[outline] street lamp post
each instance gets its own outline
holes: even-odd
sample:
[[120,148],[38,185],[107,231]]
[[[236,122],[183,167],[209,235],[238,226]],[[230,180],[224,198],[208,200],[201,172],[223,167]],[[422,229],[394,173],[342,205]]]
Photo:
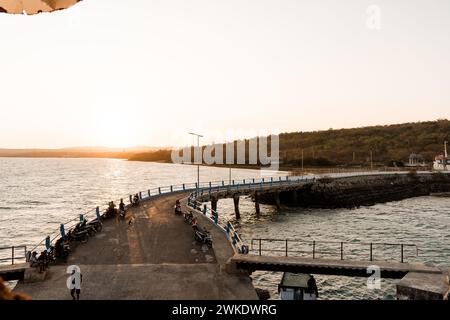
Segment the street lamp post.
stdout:
[[[198,197],[198,191],[200,184],[200,177],[199,179],[200,173],[200,163],[198,163],[197,166],[197,185],[196,192]],[[194,133],[189,132],[189,134],[197,137],[197,145],[198,149],[200,147],[200,143],[199,142],[201,137],[203,137],[202,135]],[[195,160],[195,156],[194,154],[194,158]]]

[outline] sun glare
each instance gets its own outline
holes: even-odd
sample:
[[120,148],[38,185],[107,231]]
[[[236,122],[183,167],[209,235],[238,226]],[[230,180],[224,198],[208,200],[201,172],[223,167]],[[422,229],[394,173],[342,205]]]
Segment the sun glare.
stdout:
[[97,116],[94,124],[95,130],[93,137],[97,145],[109,147],[131,147],[136,145],[136,133],[129,118],[126,114],[117,112],[106,112]]

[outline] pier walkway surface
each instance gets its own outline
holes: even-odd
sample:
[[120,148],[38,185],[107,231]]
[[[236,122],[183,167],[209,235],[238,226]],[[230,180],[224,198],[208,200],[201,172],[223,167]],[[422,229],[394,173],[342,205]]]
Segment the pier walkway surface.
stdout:
[[75,265],[80,266],[82,277],[81,299],[165,299],[169,300],[182,299],[257,299],[257,295],[248,275],[244,273],[225,273],[225,262],[235,253],[225,235],[217,233],[217,237],[224,237],[214,239],[217,244],[210,249],[195,242],[192,227],[185,223],[183,217],[175,215],[173,207],[176,200],[182,198],[185,194],[163,196],[144,202],[138,207],[129,210],[125,221],[114,218],[104,222],[103,230],[85,244],[81,244],[74,248],[67,264],[50,266],[44,281],[28,283],[19,282],[14,291],[22,292],[36,299],[72,299],[66,284],[69,275],[66,271],[68,266]]

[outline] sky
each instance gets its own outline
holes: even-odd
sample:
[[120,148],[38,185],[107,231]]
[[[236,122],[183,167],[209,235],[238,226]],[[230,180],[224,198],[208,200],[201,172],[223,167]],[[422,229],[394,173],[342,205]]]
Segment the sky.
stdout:
[[189,0],[85,0],[67,10],[30,16],[0,14],[0,148],[55,148],[79,146],[176,146],[194,143],[188,132],[203,133],[202,142],[207,143],[281,132],[321,130],[450,118],[450,0],[349,0],[345,1],[333,0]]

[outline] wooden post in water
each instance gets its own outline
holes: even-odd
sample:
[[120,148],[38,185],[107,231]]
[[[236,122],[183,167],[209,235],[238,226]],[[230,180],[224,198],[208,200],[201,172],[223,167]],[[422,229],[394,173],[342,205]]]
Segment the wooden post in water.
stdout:
[[291,202],[293,205],[297,205],[298,203],[297,190],[292,190],[291,193]]
[[240,219],[239,202],[239,196],[240,195],[237,194],[233,195],[234,206],[236,218],[237,219],[239,220]]
[[276,191],[275,194],[276,208],[279,210],[281,206],[280,197],[280,192],[278,191]]
[[211,198],[211,208],[215,213],[217,210],[218,197],[216,195],[212,195]]

